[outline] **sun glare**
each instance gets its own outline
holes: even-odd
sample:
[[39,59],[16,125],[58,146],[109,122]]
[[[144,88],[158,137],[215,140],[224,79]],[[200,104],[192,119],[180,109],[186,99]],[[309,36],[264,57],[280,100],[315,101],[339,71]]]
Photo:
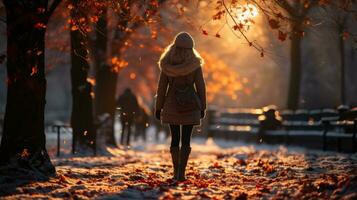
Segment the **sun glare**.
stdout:
[[246,4],[248,5],[238,7],[237,10],[237,16],[238,20],[242,22],[247,23],[251,22],[253,18],[255,18],[259,13],[257,7],[252,4]]

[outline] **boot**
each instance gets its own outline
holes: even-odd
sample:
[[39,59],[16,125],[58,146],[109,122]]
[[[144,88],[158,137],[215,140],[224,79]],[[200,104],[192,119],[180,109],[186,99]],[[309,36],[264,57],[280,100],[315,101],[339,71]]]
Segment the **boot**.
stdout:
[[179,147],[170,147],[170,151],[173,165],[173,179],[176,180],[178,179],[179,163]]
[[182,146],[180,152],[179,168],[178,173],[178,179],[176,180],[182,181],[186,180],[185,175],[185,171],[187,164],[189,156],[191,151],[191,147],[187,146]]

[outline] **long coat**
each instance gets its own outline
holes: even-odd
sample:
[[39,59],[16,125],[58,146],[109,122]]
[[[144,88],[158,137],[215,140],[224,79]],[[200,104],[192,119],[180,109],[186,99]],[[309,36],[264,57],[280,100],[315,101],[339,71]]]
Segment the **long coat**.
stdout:
[[[159,81],[157,92],[156,106],[156,110],[162,110],[162,122],[175,125],[199,125],[201,117],[201,111],[205,111],[206,107],[206,95],[205,82],[203,77],[202,68],[200,67],[192,72],[186,75],[182,76],[178,76],[174,77],[166,75],[165,73],[161,71]],[[179,85],[188,84],[193,84],[201,105],[197,110],[177,113],[177,106],[181,106],[176,102],[175,94],[174,90],[169,89],[175,86],[175,84]]]

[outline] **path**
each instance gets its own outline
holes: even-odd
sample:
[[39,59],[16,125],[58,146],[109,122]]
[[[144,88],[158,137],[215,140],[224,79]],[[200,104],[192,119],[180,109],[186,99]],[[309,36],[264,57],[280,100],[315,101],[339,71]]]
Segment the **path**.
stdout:
[[[53,159],[56,166],[58,175],[46,182],[36,182],[19,187],[12,191],[12,195],[4,198],[19,198],[24,199],[56,197],[60,198],[91,199],[95,198],[102,199],[179,199],[259,199],[265,197],[271,199],[336,199],[340,198],[347,199],[357,199],[357,154],[352,155],[332,153],[312,152],[304,152],[303,150],[291,151],[283,147],[263,148],[252,146],[242,146],[234,148],[220,148],[212,140],[205,144],[193,144],[193,153],[188,166],[188,180],[180,183],[175,183],[170,180],[171,166],[167,145],[153,145],[146,147],[146,151],[138,150],[132,150],[108,149],[115,156],[89,157],[74,157]],[[12,188],[0,181],[0,193]]]

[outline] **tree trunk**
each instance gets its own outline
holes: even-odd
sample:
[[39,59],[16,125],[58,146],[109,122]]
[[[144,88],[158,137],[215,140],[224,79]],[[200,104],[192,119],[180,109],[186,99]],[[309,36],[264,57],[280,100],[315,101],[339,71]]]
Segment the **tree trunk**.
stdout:
[[116,99],[115,99],[117,79],[117,73],[112,70],[110,65],[107,64],[107,57],[108,53],[107,40],[108,35],[107,32],[107,12],[108,11],[104,10],[97,23],[97,30],[94,50],[96,51],[95,56],[96,78],[95,97],[95,108],[96,116],[98,116],[106,113],[109,114],[109,119],[108,127],[104,129],[103,133],[105,138],[106,145],[115,146],[117,145],[114,136],[114,124],[116,104]]
[[289,82],[288,99],[287,105],[288,109],[292,109],[293,110],[298,109],[299,104],[300,92],[300,87],[302,74],[301,65],[301,42],[302,38],[301,33],[301,22],[293,22],[292,27],[293,32],[291,36],[290,57],[291,61],[290,78]]
[[342,36],[344,29],[342,25],[340,28],[339,26],[339,34],[342,34],[340,35],[339,36],[339,45],[340,61],[341,62],[340,65],[340,82],[341,80],[340,89],[340,100],[342,105],[345,105],[346,103],[345,86],[345,48],[344,39]]
[[[72,97],[73,101],[71,120],[71,124],[73,131],[73,148],[74,146],[73,152],[79,151],[81,150],[85,151],[89,146],[95,153],[96,137],[96,131],[94,126],[93,115],[93,110],[92,87],[91,83],[87,80],[88,76],[88,72],[90,67],[87,58],[88,60],[87,40],[86,33],[81,32],[79,29],[75,29],[71,27],[70,35],[71,39],[71,66]],[[76,1],[72,2],[75,7],[71,12],[71,17],[73,21],[80,18],[86,16],[82,16],[82,15]],[[77,149],[76,147],[80,147]]]
[[4,124],[4,129],[0,149],[0,164],[6,164],[19,160],[25,161],[29,167],[38,170],[47,175],[55,173],[55,169],[50,160],[45,147],[46,141],[44,130],[44,115],[46,88],[45,69],[44,63],[45,47],[45,34],[47,22],[47,18],[44,13],[39,12],[38,9],[47,6],[43,1],[29,5],[16,1],[4,1],[6,9],[7,17],[7,100]]

